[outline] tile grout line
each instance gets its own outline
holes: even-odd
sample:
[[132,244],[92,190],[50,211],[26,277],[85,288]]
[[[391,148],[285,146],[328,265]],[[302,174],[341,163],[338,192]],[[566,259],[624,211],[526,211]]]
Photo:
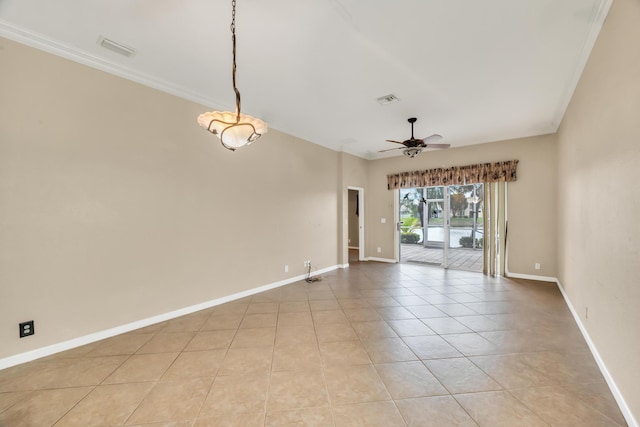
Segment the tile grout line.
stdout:
[[[215,384],[215,382],[223,365],[231,345],[239,329],[239,324],[228,344],[225,349],[225,352],[219,367],[217,369],[210,386],[202,402],[195,418],[192,425],[195,425],[199,418],[203,408]],[[185,347],[186,349],[193,340],[194,340],[198,333],[203,331],[203,327],[216,312],[215,309],[217,305],[207,318],[198,331]],[[244,319],[244,312],[243,317]]]
[[[320,344],[315,320],[313,316],[313,310],[311,309],[311,305],[309,302],[310,314],[314,331],[315,337],[318,350],[318,354],[320,359],[321,370],[324,384],[324,390],[326,393],[333,424],[334,427],[336,426],[336,418],[334,408],[334,404],[328,389],[327,379],[326,378],[325,365],[320,348]],[[329,284],[329,287],[337,302],[338,301],[333,290]]]
[[[341,311],[349,323],[350,327],[355,331],[357,336],[360,343],[364,349],[368,356],[375,373],[378,379],[391,399],[391,401],[396,409],[397,412],[401,417],[404,423],[408,426],[408,423],[397,404],[394,398],[383,379],[382,379],[378,370],[369,353],[363,343],[362,338],[355,328],[353,328],[353,323],[346,315],[343,308],[341,306]],[[381,317],[377,311],[361,293],[361,298],[369,305],[384,322],[387,326],[393,330],[391,326],[387,324],[386,320]],[[413,350],[407,346],[412,353],[413,353]],[[392,296],[387,294],[389,297],[393,298]],[[418,357],[417,356],[414,352],[414,356]]]

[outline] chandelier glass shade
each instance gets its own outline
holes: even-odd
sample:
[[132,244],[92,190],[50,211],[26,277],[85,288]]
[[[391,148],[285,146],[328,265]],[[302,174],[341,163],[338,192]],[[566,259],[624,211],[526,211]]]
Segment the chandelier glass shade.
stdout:
[[220,138],[222,145],[226,148],[232,150],[248,145],[256,141],[260,136],[268,131],[268,125],[263,121],[257,118],[247,115],[237,113],[213,111],[198,115],[198,124]]

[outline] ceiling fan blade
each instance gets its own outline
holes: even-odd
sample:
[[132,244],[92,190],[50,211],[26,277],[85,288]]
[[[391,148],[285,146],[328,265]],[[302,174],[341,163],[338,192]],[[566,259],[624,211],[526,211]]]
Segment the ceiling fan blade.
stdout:
[[437,143],[438,142],[442,140],[444,138],[440,135],[438,134],[434,134],[432,135],[427,137],[422,140],[425,144]]
[[393,140],[387,140],[385,141],[399,144],[403,144],[404,146],[404,142],[397,141]]
[[379,153],[395,150],[399,149],[403,149],[407,147],[397,147],[395,148],[387,149],[378,151]]
[[450,148],[450,144],[425,144],[425,148],[429,148],[444,149]]

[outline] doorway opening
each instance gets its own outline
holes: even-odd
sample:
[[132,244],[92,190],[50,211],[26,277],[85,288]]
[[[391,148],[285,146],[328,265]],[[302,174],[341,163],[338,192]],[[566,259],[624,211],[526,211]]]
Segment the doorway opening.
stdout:
[[481,272],[483,268],[484,252],[483,184],[476,184],[410,188],[399,190],[399,222],[400,262],[417,262],[440,266],[447,268]]
[[352,263],[365,260],[364,241],[364,188],[348,186],[348,202],[346,222],[348,231],[347,236],[348,263]]

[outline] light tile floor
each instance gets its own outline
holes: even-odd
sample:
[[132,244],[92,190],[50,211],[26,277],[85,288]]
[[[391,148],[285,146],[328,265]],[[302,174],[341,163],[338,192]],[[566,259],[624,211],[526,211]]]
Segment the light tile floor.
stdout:
[[0,371],[0,427],[37,426],[253,426],[306,425],[313,426],[544,426],[548,425],[599,426],[626,425],[623,418],[555,284],[489,278],[480,274],[407,264],[353,263],[349,268],[324,275],[321,282],[293,284],[22,365]]

